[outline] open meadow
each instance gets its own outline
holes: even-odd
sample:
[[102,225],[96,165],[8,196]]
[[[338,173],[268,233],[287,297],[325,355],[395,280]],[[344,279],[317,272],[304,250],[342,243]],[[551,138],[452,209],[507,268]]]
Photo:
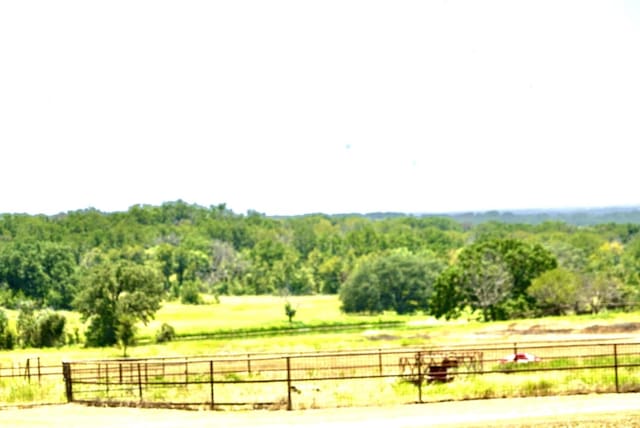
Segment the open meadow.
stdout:
[[[559,341],[564,342],[591,339],[626,342],[640,340],[640,318],[638,312],[607,312],[595,315],[552,317],[484,323],[468,317],[447,321],[420,314],[400,315],[389,312],[373,315],[348,315],[341,312],[338,296],[296,296],[287,298],[298,309],[292,323],[288,322],[284,309],[285,299],[272,296],[221,296],[218,303],[211,297],[204,299],[209,303],[202,305],[184,305],[178,302],[165,302],[152,321],[146,325],[140,324],[137,336],[141,344],[127,349],[128,357],[185,356],[248,353],[282,353],[410,347],[444,347],[460,345],[474,345],[522,343],[533,342],[542,343]],[[59,363],[64,360],[122,358],[122,349],[116,347],[86,348],[79,343],[55,348],[31,349],[19,349],[0,351],[0,368],[34,356],[39,357],[43,365]],[[164,322],[175,328],[177,338],[171,342],[154,343],[155,334]],[[83,330],[79,314],[65,311],[69,331]],[[11,321],[15,322],[16,312],[8,311]],[[316,330],[306,329],[313,326],[326,328]]]
[[[292,323],[288,322],[284,309],[285,299],[272,296],[221,296],[217,304],[213,297],[207,297],[205,305],[185,305],[178,302],[165,302],[152,321],[146,325],[139,324],[137,338],[142,343],[127,350],[129,357],[182,356],[210,355],[225,353],[282,353],[410,347],[443,347],[461,345],[507,344],[517,342],[562,342],[591,339],[632,341],[640,337],[639,313],[607,312],[595,315],[552,317],[484,323],[470,316],[448,321],[420,314],[400,315],[390,312],[373,315],[351,315],[341,312],[338,296],[296,296],[288,298],[297,311]],[[116,347],[86,348],[80,344],[52,348],[0,351],[0,368],[37,355],[43,364],[57,364],[64,360],[122,358],[122,349]],[[154,342],[155,334],[164,322],[174,327],[177,337],[174,341],[159,344]],[[68,322],[67,331],[78,329],[81,335],[84,328],[77,313],[65,312]],[[15,323],[16,313],[9,310],[9,315]],[[315,332],[311,327],[324,327]]]
[[[536,346],[565,345],[572,342],[607,343],[636,343],[640,326],[634,313],[605,313],[594,316],[563,317],[484,323],[466,318],[453,321],[437,320],[424,315],[401,316],[388,313],[372,316],[347,316],[340,311],[337,296],[310,296],[289,298],[298,311],[290,324],[284,313],[284,299],[267,296],[245,296],[241,297],[222,297],[218,304],[212,300],[207,305],[187,306],[174,302],[166,303],[149,325],[140,327],[138,338],[144,343],[128,349],[128,355],[133,358],[247,355],[257,358],[264,354],[291,354],[320,351],[409,350],[419,348],[443,348],[461,346],[489,347],[494,346]],[[25,360],[36,358],[41,366],[51,366],[57,374],[36,384],[34,368],[30,369],[34,379],[17,382],[4,378],[0,396],[0,402],[9,405],[32,403],[65,403],[64,385],[60,378],[61,361],[122,358],[122,348],[85,348],[80,345],[68,345],[60,348],[40,349],[22,349],[0,352],[0,368],[6,376],[9,369],[19,373],[25,370]],[[534,395],[550,395],[568,392],[556,379],[580,379],[568,372],[559,377],[534,374],[517,378],[499,373],[424,388],[424,401],[461,400],[480,396],[486,398],[520,395],[521,384]],[[369,405],[399,404],[415,401],[416,393],[414,386],[381,379],[382,395],[366,400]],[[376,381],[363,380],[351,383],[356,392],[342,391],[338,397],[328,389],[322,391],[332,396],[322,398],[325,405],[358,404],[353,397],[371,387]],[[175,327],[178,336],[175,341],[159,344],[152,341],[156,331],[163,322]],[[79,327],[79,316],[69,313],[70,327]],[[303,403],[301,398],[295,397],[299,406],[315,407],[315,402]],[[611,383],[609,374],[602,381],[608,389]],[[494,377],[501,385],[500,389],[490,385]],[[398,358],[392,356],[391,363],[396,370]],[[327,327],[320,331],[312,330],[314,326]],[[281,387],[277,386],[278,395],[282,393]],[[573,352],[584,352],[577,348]]]

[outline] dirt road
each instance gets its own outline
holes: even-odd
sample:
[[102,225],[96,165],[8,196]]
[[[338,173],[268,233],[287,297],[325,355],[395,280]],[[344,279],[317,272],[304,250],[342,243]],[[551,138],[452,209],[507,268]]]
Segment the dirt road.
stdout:
[[187,411],[123,408],[95,408],[76,405],[51,406],[28,409],[10,409],[0,410],[1,426],[14,427],[59,427],[70,428],[89,427],[93,428],[112,427],[124,428],[143,427],[163,428],[172,427],[260,427],[265,428],[294,426],[301,427],[362,428],[374,426],[393,428],[408,428],[442,426],[497,426],[501,427],[546,426],[602,426],[617,427],[640,426],[640,394],[603,394],[559,397],[542,397],[481,400],[386,407],[325,409],[298,411],[252,411],[230,412]]

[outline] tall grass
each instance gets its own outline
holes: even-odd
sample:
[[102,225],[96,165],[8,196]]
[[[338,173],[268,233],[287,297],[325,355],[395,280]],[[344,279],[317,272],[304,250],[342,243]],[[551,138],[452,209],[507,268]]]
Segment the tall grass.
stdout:
[[64,384],[61,378],[50,379],[39,383],[22,378],[5,378],[0,380],[0,403],[11,405],[30,403],[62,403],[66,402],[64,391]]

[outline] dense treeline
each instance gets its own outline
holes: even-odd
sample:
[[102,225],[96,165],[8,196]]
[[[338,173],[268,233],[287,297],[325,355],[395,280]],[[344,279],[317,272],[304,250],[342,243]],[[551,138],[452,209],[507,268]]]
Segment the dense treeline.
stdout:
[[361,216],[353,215],[328,216],[320,214],[273,219],[255,212],[236,214],[223,205],[207,208],[178,201],[155,206],[133,206],[127,212],[105,213],[92,209],[51,216],[0,214],[0,306],[18,308],[26,302],[40,309],[78,309],[90,323],[88,338],[99,344],[116,342],[118,329],[128,330],[136,321],[150,318],[162,298],[179,298],[196,304],[199,291],[217,294],[285,294],[340,293],[346,311],[378,312],[386,309],[406,313],[420,310],[437,316],[454,317],[463,311],[476,310],[486,320],[571,312],[593,311],[636,304],[640,282],[640,226],[635,223],[610,223],[582,226],[555,221],[530,224],[496,221],[475,224],[444,217],[396,215]]

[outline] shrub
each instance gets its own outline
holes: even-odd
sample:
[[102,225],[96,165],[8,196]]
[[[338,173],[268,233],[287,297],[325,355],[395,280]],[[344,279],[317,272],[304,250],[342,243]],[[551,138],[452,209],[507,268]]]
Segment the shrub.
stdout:
[[20,306],[20,310],[17,321],[18,339],[22,347],[50,347],[63,345],[65,342],[65,332],[66,318],[61,314],[48,310],[41,311],[37,314],[33,302],[23,302]]
[[35,318],[35,304],[30,301],[24,301],[19,304],[19,314],[16,323],[18,340],[21,346],[25,348],[28,347],[35,347],[37,340],[37,326]]
[[175,337],[175,330],[172,326],[167,323],[163,323],[160,328],[156,334],[156,343],[162,343],[172,341]]
[[181,303],[186,304],[199,305],[205,302],[200,294],[199,285],[195,282],[189,281],[189,282],[183,282],[180,292]]
[[13,349],[15,342],[15,333],[9,329],[8,318],[3,310],[0,309],[0,349]]
[[66,318],[62,315],[58,313],[50,311],[41,311],[37,317],[36,323],[37,329],[37,337],[36,346],[41,347],[51,347],[63,345],[65,342],[65,332]]
[[295,309],[289,301],[288,300],[285,304],[285,313],[288,319],[289,323],[292,323],[293,318],[296,314],[297,310]]

